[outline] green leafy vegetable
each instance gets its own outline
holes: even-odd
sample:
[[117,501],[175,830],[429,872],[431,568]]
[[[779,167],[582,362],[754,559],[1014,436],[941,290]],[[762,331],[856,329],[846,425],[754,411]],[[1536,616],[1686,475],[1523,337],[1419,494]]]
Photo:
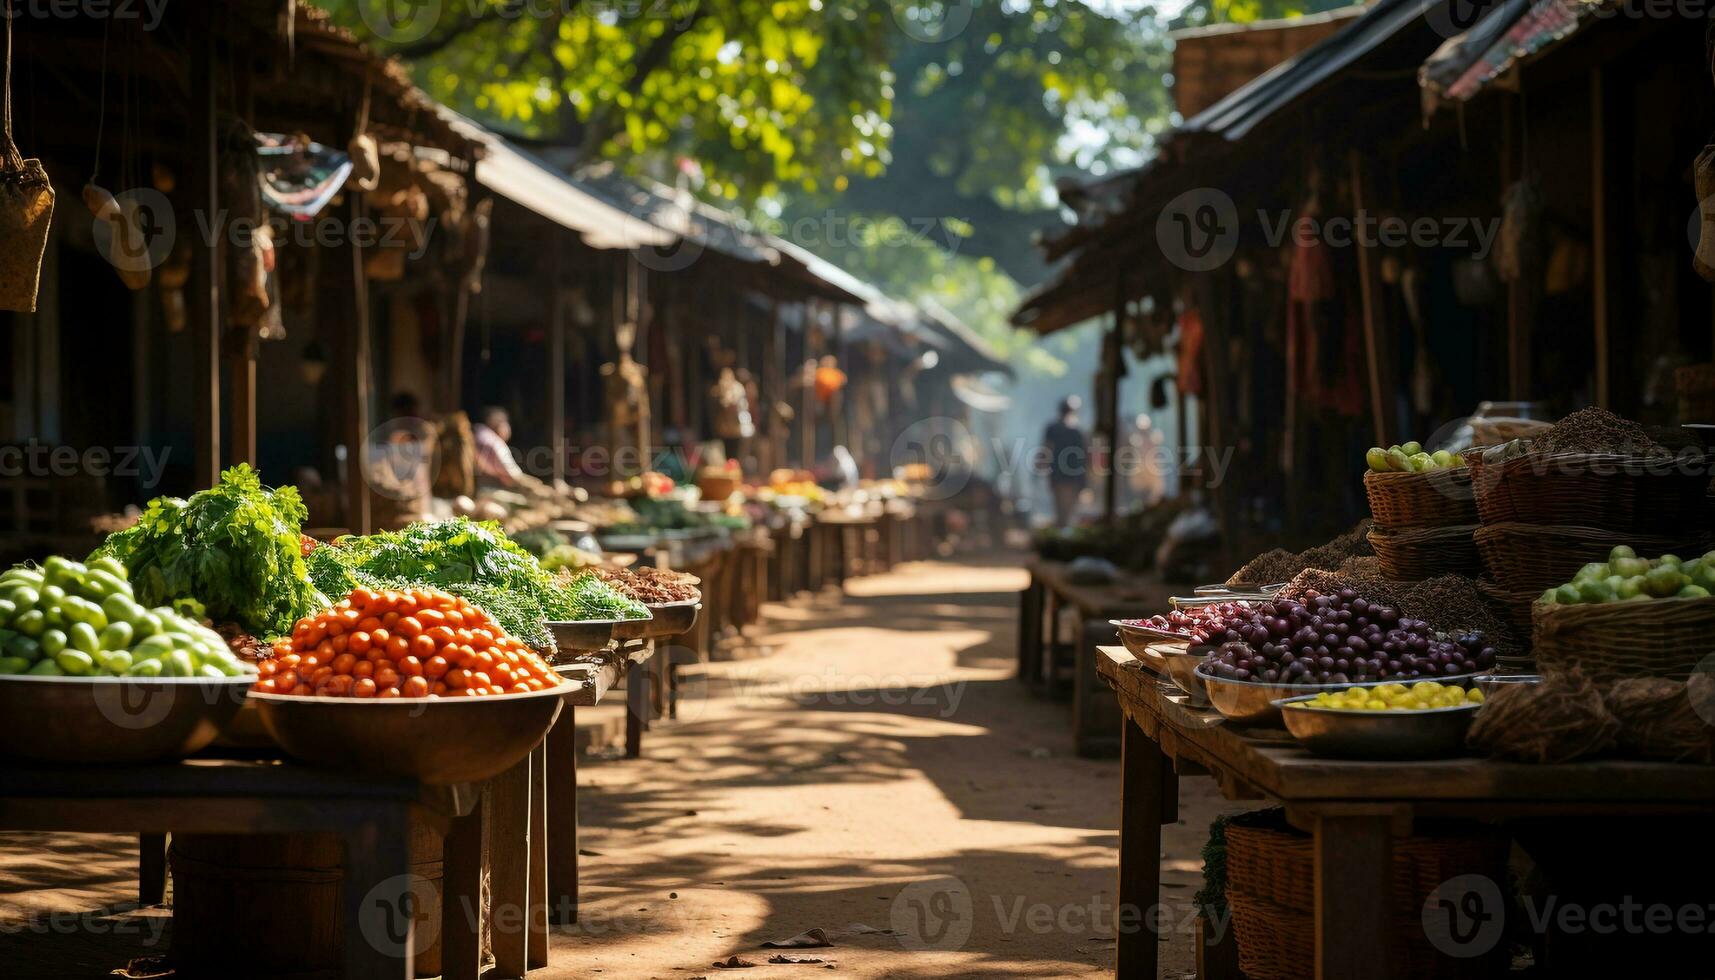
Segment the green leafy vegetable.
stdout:
[[555,647],[544,621],[645,618],[649,611],[595,580],[593,585],[556,577],[514,541],[495,523],[458,519],[413,524],[401,530],[359,537],[347,536],[313,550],[308,560],[309,574],[319,588],[331,595],[344,595],[357,586],[381,589],[427,586],[460,595],[489,613],[504,630],[541,650],[552,651]]
[[195,609],[179,599],[200,602],[215,622],[233,622],[263,638],[289,634],[296,620],[328,606],[328,599],[312,585],[301,551],[301,526],[308,513],[295,487],[263,488],[257,473],[244,463],[222,473],[219,484],[185,499],[160,496],[151,502],[136,525],[110,536],[89,558],[111,556],[125,564],[139,601],[148,607],[172,603],[180,609]]

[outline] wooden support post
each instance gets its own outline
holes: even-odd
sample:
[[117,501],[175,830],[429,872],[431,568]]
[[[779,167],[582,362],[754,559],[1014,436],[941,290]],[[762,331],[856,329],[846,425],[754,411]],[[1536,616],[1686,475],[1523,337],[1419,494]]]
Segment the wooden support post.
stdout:
[[531,759],[526,758],[505,773],[491,781],[487,789],[491,818],[489,829],[489,860],[492,915],[492,944],[495,961],[495,976],[509,980],[522,980],[527,970],[530,896]]
[[[1366,234],[1356,236],[1361,300],[1375,440],[1378,445],[1387,445],[1387,423],[1382,378],[1380,342],[1377,324],[1378,312],[1373,263]],[[1361,220],[1365,215],[1363,174],[1360,151],[1354,147],[1349,152],[1349,167],[1355,218]]]
[[1120,414],[1119,407],[1125,323],[1126,286],[1123,274],[1117,281],[1113,321],[1103,352],[1105,356],[1103,371],[1107,389],[1102,422],[1107,444],[1107,467],[1104,479],[1104,505],[1106,517],[1111,521],[1118,512],[1118,474],[1117,455],[1119,450]]
[[[349,246],[352,266],[352,291],[353,315],[350,331],[350,409],[345,430],[346,459],[346,520],[349,530],[358,534],[369,534],[372,529],[369,491],[363,458],[370,431],[370,329],[367,279],[362,248],[353,240]],[[366,220],[364,199],[362,194],[350,194],[350,219],[353,227],[361,227]]]
[[1391,879],[1392,818],[1387,815],[1368,816],[1318,816],[1314,829],[1315,980],[1342,980],[1359,976],[1370,980],[1391,980],[1399,974],[1389,940],[1393,933]]
[[1590,72],[1591,167],[1592,177],[1592,277],[1593,291],[1592,296],[1595,356],[1595,398],[1597,407],[1608,408],[1610,404],[1611,348],[1610,344],[1611,298],[1610,226],[1607,193],[1609,150],[1607,141],[1605,76],[1603,66],[1597,65]]
[[154,833],[139,834],[139,904],[146,907],[164,903],[168,871],[168,839],[166,834]]
[[[194,458],[193,486],[200,488],[217,484],[221,467],[220,359],[220,245],[218,237],[205,241],[193,238],[191,275],[187,298],[192,354],[189,380],[192,392],[194,427]],[[217,32],[209,22],[214,8],[198,8],[202,27],[190,35],[192,109],[190,113],[190,198],[193,209],[201,213],[202,220],[212,226],[219,212],[219,145],[215,95],[221,88],[215,50]],[[187,231],[196,226],[196,213],[183,223]]]
[[[1530,401],[1530,343],[1531,319],[1530,285],[1521,279],[1507,283],[1508,390],[1511,401]],[[1502,104],[1502,146],[1501,151],[1502,185],[1509,193],[1524,171],[1523,151],[1519,134],[1524,122],[1520,95],[1507,95]]]
[[566,431],[566,311],[563,258],[564,233],[555,228],[553,235],[551,266],[552,288],[548,329],[548,399],[550,416],[548,429],[552,455],[550,480],[557,487],[565,481],[567,460]]
[[560,925],[576,924],[578,915],[579,839],[577,805],[577,754],[575,708],[568,703],[550,731],[547,742],[547,792],[551,832],[548,839],[548,901],[550,921]]
[[1116,977],[1155,978],[1158,972],[1159,939],[1152,911],[1159,903],[1161,859],[1161,828],[1166,811],[1162,791],[1165,781],[1174,778],[1161,749],[1128,717],[1123,721],[1121,816],[1119,839],[1119,874],[1116,917],[1116,942]]
[[471,813],[454,819],[444,842],[442,944],[443,980],[479,980],[481,969],[482,898],[481,894],[485,804],[480,801]]

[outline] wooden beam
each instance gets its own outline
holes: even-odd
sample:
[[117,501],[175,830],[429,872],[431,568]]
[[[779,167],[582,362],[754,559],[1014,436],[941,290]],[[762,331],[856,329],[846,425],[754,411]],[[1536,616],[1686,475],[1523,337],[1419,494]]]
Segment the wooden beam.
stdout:
[[[1359,270],[1361,300],[1375,440],[1378,445],[1387,445],[1387,429],[1381,373],[1381,359],[1377,326],[1377,298],[1375,294],[1374,268],[1366,235],[1359,234],[1357,238],[1357,254]],[[1349,150],[1349,167],[1355,218],[1364,215],[1363,175],[1360,151],[1355,147]]]
[[1597,406],[1606,409],[1610,404],[1611,349],[1610,345],[1611,303],[1611,266],[1609,250],[1610,229],[1606,188],[1608,177],[1608,157],[1606,114],[1606,92],[1604,68],[1599,64],[1591,70],[1589,81],[1591,133],[1593,292],[1592,296],[1595,356],[1595,400]]
[[[363,466],[363,455],[370,431],[370,333],[368,289],[363,250],[354,239],[349,245],[352,268],[352,320],[350,330],[350,410],[347,416],[345,431],[347,451],[346,476],[346,519],[349,530],[359,534],[369,534],[373,529],[367,478]],[[349,201],[351,227],[360,227],[366,219],[363,194],[350,194]]]
[[[1528,284],[1520,279],[1507,283],[1508,391],[1510,400],[1526,401],[1530,400],[1530,308]],[[1519,132],[1523,123],[1520,96],[1506,95],[1503,104],[1501,165],[1503,191],[1510,193],[1513,186],[1522,177],[1524,163]]]
[[550,416],[548,430],[552,454],[551,479],[556,487],[564,482],[566,473],[566,310],[564,278],[564,234],[557,231],[553,237],[551,257],[551,294],[548,333],[548,399]]
[[[192,352],[189,383],[192,389],[194,446],[193,487],[212,487],[218,480],[221,463],[220,330],[221,316],[220,277],[220,240],[202,241],[192,235],[193,260],[187,300]],[[195,211],[200,211],[211,224],[219,213],[218,125],[216,115],[216,92],[221,89],[215,46],[216,29],[208,22],[213,8],[199,8],[202,27],[190,36],[192,89],[198,92],[193,98],[190,119],[190,200],[194,212],[179,223],[190,234],[197,226]]]

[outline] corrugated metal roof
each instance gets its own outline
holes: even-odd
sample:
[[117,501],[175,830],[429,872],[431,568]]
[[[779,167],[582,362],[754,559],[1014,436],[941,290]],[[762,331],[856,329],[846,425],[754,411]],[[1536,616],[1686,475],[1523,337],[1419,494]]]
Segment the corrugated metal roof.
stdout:
[[668,246],[676,241],[675,235],[622,210],[582,188],[572,178],[490,130],[442,105],[435,110],[453,129],[486,149],[474,172],[477,182],[523,207],[578,233],[586,244],[599,249],[621,249]]
[[1475,26],[1444,43],[1419,69],[1419,82],[1423,89],[1425,114],[1432,114],[1443,102],[1470,100],[1519,65],[1569,37],[1596,19],[1593,15],[1603,7],[1601,0],[1507,0]]
[[1233,142],[1242,139],[1265,120],[1304,97],[1413,23],[1422,23],[1427,9],[1441,0],[1379,0],[1373,8],[1330,37],[1259,76],[1183,124],[1174,134],[1210,134]]

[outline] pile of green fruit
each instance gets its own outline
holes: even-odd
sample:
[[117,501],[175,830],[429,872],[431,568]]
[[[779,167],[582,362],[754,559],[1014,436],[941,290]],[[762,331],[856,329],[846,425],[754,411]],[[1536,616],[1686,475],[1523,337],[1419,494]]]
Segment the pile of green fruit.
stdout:
[[1653,560],[1638,557],[1631,547],[1619,546],[1612,550],[1608,561],[1584,565],[1571,582],[1545,592],[1539,601],[1554,604],[1591,604],[1621,601],[1675,598],[1703,598],[1715,593],[1715,550],[1689,562],[1669,553]]
[[1387,448],[1373,447],[1366,452],[1366,463],[1370,470],[1379,473],[1402,472],[1427,472],[1437,470],[1461,468],[1468,465],[1462,456],[1442,450],[1431,453],[1425,452],[1421,444],[1414,440],[1401,445],[1395,445]]
[[256,671],[237,657],[217,633],[169,606],[146,609],[136,601],[124,564],[113,557],[98,558],[85,565],[55,555],[38,568],[17,566],[0,575],[0,675],[236,678]]

